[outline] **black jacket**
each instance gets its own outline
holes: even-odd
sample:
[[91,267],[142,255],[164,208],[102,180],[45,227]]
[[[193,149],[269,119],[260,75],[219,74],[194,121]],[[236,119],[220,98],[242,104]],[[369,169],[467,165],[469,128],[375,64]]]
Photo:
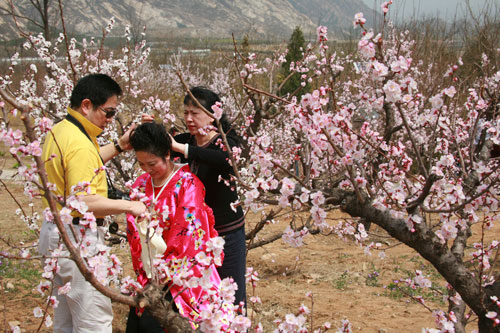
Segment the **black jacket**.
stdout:
[[[223,180],[228,181],[234,173],[233,169],[228,162],[229,158],[227,151],[223,151],[217,143],[222,141],[222,137],[217,135],[205,145],[200,147],[196,145],[195,137],[188,133],[178,134],[174,139],[178,142],[184,144],[189,144],[188,157],[186,160],[183,154],[173,153],[172,156],[174,159],[178,157],[182,163],[189,163],[192,172],[197,175],[205,186],[206,190],[205,203],[212,208],[215,219],[215,229],[222,235],[239,228],[244,224],[243,215],[243,211],[240,205],[235,207],[236,211],[231,208],[230,204],[239,200],[235,183],[231,181],[228,187]],[[228,143],[232,147],[238,145],[237,141],[229,136],[227,136]],[[219,176],[222,178],[219,182]]]

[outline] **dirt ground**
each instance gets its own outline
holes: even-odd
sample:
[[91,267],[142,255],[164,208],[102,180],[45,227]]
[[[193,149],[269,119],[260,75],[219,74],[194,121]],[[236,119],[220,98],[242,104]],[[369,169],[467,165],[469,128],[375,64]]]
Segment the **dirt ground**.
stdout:
[[[255,306],[249,305],[253,323],[261,322],[265,332],[271,332],[276,328],[275,319],[283,319],[287,313],[297,313],[301,303],[312,309],[312,325],[314,330],[327,321],[332,324],[332,331],[336,331],[342,319],[349,319],[355,332],[421,332],[422,327],[434,327],[434,320],[430,312],[423,306],[411,301],[404,291],[389,288],[394,279],[402,280],[417,268],[429,276],[435,285],[442,289],[445,285],[433,268],[406,246],[402,245],[397,246],[394,240],[385,236],[382,230],[373,227],[370,231],[370,241],[381,242],[390,246],[385,259],[381,259],[374,250],[371,255],[366,255],[363,249],[350,241],[344,241],[335,236],[308,236],[302,248],[290,248],[280,240],[249,252],[247,265],[257,271],[260,279],[255,290],[247,286],[248,296],[260,296],[262,303]],[[31,261],[24,263],[6,263],[3,259],[0,265],[0,331],[10,331],[8,323],[21,325],[23,333],[36,331],[41,322],[33,316],[33,308],[42,304],[42,300],[35,289],[39,280],[39,262]],[[14,244],[21,238],[34,240],[38,237],[29,233],[15,213],[17,206],[4,187],[0,185],[0,251],[7,248],[6,241]],[[128,307],[114,303],[114,332],[124,332]],[[128,248],[114,247],[114,251],[120,255],[126,270],[130,275],[130,264]],[[432,309],[447,309],[438,294],[430,294],[430,300],[425,304]],[[8,182],[10,190],[17,194],[22,192],[21,186]],[[285,228],[285,223],[281,222],[270,229]],[[310,292],[313,296],[314,303],[305,295]],[[21,196],[23,209],[29,210]],[[41,331],[51,331],[42,325]],[[469,329],[475,329],[472,324]]]

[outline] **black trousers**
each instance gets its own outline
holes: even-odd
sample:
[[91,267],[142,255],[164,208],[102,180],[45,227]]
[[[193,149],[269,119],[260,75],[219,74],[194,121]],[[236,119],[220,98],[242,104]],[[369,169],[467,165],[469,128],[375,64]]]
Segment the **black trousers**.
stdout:
[[136,313],[136,308],[131,306],[127,322],[126,333],[162,333],[166,332],[155,318],[149,314],[147,310],[144,311],[140,317]]
[[238,289],[235,294],[235,303],[233,304],[239,305],[240,302],[244,302],[246,308],[246,280],[245,276],[246,272],[246,254],[245,231],[244,226],[223,236],[225,241],[224,250],[224,260],[222,266],[217,268],[218,273],[219,273],[221,280],[227,277],[232,277],[234,281],[238,285]]

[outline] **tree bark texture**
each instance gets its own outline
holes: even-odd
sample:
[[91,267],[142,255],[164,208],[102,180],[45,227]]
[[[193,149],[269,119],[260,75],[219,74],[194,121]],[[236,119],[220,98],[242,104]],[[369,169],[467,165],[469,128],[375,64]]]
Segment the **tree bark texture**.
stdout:
[[359,217],[371,221],[387,231],[390,235],[414,249],[424,258],[430,262],[453,288],[459,293],[464,301],[476,314],[479,318],[479,326],[480,332],[500,332],[497,327],[492,326],[494,322],[484,316],[489,311],[499,311],[498,307],[490,300],[490,296],[496,295],[500,295],[500,288],[497,283],[489,287],[482,290],[477,277],[473,276],[464,265],[461,259],[458,259],[446,244],[442,244],[439,238],[423,223],[417,226],[415,232],[410,232],[407,227],[405,220],[392,217],[388,210],[377,209],[367,200],[363,203],[358,202],[355,193],[345,194],[342,203],[342,210],[354,217]]

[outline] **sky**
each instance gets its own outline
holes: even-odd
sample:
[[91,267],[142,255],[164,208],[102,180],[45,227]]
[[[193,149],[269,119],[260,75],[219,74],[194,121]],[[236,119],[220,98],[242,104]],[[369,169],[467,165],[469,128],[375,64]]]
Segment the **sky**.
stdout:
[[[393,0],[391,11],[397,10],[398,17],[409,18],[415,13],[417,17],[422,16],[429,16],[433,17],[438,16],[443,19],[448,20],[452,20],[455,16],[456,12],[458,17],[462,17],[466,7],[466,0]],[[479,12],[487,2],[488,4],[500,3],[500,0],[468,0],[474,12]],[[368,7],[372,8],[375,6],[380,13],[380,6],[385,0],[363,0]]]

